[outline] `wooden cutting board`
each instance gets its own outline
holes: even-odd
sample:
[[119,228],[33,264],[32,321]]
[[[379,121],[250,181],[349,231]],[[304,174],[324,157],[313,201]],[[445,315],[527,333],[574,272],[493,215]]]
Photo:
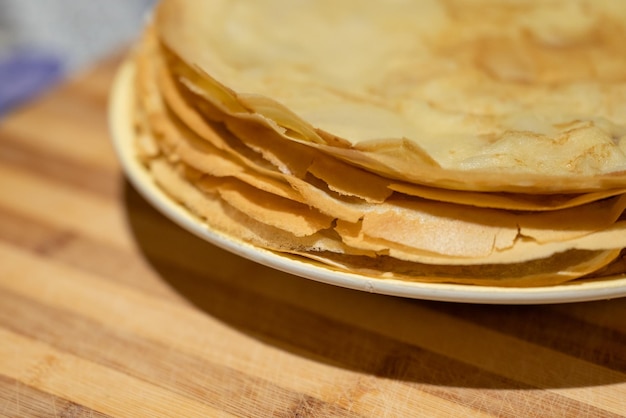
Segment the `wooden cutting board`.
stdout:
[[106,121],[107,93],[119,59],[111,59],[9,116],[0,125],[0,416],[179,417],[243,416],[256,417],[333,417],[482,416],[495,417],[562,416],[583,417],[626,416],[626,299],[599,302],[541,306],[486,306],[417,301],[364,293],[317,283],[271,270],[222,251],[185,232],[156,212],[126,183],[110,145]]

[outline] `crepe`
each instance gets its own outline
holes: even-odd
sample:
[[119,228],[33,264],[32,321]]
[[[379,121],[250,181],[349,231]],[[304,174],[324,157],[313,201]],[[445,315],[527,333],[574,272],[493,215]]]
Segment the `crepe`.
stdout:
[[[623,272],[622,249],[626,247],[626,64],[617,39],[625,32],[626,5],[614,2],[509,2],[434,0],[428,1],[354,2],[306,1],[291,5],[275,1],[163,0],[131,57],[136,74],[134,84],[137,155],[160,187],[210,227],[247,243],[334,269],[356,272],[376,278],[499,286],[547,286]],[[314,27],[326,28],[319,36],[310,36]],[[479,10],[490,10],[479,20]]]
[[395,0],[389,3],[350,0],[338,5],[332,0],[305,1],[288,7],[276,0],[251,2],[170,0],[162,3],[155,14],[159,38],[180,59],[178,71],[186,65],[197,74],[187,80],[233,114],[250,113],[271,121],[290,138],[321,145],[344,143],[363,152],[358,154],[323,148],[368,169],[397,178],[447,188],[528,192],[587,191],[623,186],[626,166],[626,59],[621,42],[625,34],[626,4],[609,0],[504,3],[487,0],[464,2]]

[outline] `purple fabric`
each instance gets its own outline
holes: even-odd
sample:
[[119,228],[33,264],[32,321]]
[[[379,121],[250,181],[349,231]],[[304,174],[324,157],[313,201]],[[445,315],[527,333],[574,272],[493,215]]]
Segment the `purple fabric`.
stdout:
[[12,108],[35,96],[53,84],[60,79],[63,73],[61,61],[56,57],[48,54],[25,51],[16,51],[5,56],[0,56],[0,116]]

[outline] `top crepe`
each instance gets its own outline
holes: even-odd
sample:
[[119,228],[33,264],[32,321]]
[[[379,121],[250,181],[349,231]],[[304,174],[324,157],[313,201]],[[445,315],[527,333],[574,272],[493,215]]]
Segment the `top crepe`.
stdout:
[[155,25],[162,43],[200,79],[208,98],[235,114],[250,113],[264,118],[283,135],[383,175],[405,181],[453,189],[542,193],[585,192],[626,186],[626,57],[622,43],[626,36],[626,2],[611,0],[546,1],[368,0],[306,0],[287,2],[276,0],[164,0],[157,9]]

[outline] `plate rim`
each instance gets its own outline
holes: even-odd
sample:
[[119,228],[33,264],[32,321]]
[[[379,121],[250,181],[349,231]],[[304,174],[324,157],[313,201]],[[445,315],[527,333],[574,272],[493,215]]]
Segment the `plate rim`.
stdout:
[[368,277],[355,273],[339,271],[255,246],[212,229],[205,223],[172,199],[155,184],[145,168],[136,157],[133,142],[132,104],[134,99],[132,85],[134,64],[128,59],[118,69],[111,86],[108,108],[108,126],[112,145],[126,177],[143,198],[164,215],[184,229],[204,240],[225,250],[265,266],[306,279],[366,292],[416,299],[449,302],[510,305],[564,303],[603,300],[626,296],[626,275],[600,281],[544,287],[533,287],[527,288],[484,286],[457,284],[416,282],[393,279]]

